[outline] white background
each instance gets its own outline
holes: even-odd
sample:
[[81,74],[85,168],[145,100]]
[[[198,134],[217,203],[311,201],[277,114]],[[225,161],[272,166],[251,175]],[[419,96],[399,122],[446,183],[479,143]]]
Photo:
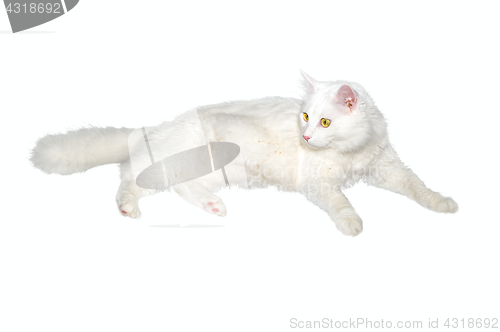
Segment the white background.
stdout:
[[[291,318],[302,320],[365,318],[376,321],[422,320],[427,327],[429,317],[443,323],[446,318],[499,318],[499,232],[498,201],[499,83],[498,2],[388,2],[236,2],[81,1],[69,14],[23,33],[12,34],[6,13],[0,9],[0,76],[2,211],[0,226],[0,331],[289,331]],[[117,165],[109,165],[71,176],[45,175],[31,166],[27,158],[38,137],[88,125],[138,127],[158,124],[196,106],[229,100],[257,98],[270,95],[299,96],[299,68],[320,80],[348,78],[364,85],[388,120],[390,139],[403,160],[434,190],[453,197],[461,208],[455,216],[434,213],[401,196],[360,184],[345,192],[364,221],[364,232],[354,239],[340,234],[325,213],[298,194],[282,193],[272,189],[254,191],[228,190],[219,193],[229,210],[226,218],[217,218],[193,207],[170,192],[141,200],[142,217],[139,221],[121,217],[113,201],[119,182]],[[191,225],[222,227],[184,227]]]

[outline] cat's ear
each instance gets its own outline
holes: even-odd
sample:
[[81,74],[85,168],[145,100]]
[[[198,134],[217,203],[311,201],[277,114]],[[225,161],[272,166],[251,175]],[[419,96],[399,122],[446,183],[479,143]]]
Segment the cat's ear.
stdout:
[[339,103],[351,112],[356,108],[357,103],[357,99],[356,95],[354,91],[349,85],[345,84],[339,89],[336,96],[335,101]]
[[315,92],[317,85],[317,81],[303,71],[301,69],[300,72],[302,76],[302,84],[306,93],[311,94]]

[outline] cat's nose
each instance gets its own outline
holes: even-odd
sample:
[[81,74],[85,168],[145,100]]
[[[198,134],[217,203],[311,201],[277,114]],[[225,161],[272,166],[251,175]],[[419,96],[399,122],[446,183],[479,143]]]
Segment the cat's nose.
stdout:
[[312,137],[303,135],[303,137],[306,141],[310,141],[308,140]]

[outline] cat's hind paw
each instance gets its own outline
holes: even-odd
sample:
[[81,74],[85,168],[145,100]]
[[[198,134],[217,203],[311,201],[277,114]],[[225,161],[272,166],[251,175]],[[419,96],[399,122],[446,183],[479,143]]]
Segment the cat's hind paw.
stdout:
[[138,205],[137,202],[131,201],[121,200],[118,205],[119,210],[122,215],[126,217],[130,217],[135,219],[140,217],[141,213]]
[[209,200],[211,201],[202,202],[203,206],[202,207],[206,212],[217,215],[222,217],[226,216],[227,212],[225,205],[222,201],[218,200]]
[[356,236],[360,234],[362,232],[363,228],[363,224],[362,220],[359,216],[355,215],[351,215],[347,216],[340,216],[336,218],[335,223],[338,230],[342,232],[342,234],[352,236]]

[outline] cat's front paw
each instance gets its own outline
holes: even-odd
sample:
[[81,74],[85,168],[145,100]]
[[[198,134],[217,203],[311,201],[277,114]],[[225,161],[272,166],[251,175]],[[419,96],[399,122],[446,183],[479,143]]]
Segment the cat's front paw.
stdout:
[[440,199],[434,203],[431,209],[437,212],[444,213],[454,213],[458,211],[458,205],[452,198],[448,197],[441,197],[441,199]]
[[336,226],[338,230],[342,232],[342,234],[352,236],[356,236],[362,232],[363,228],[363,223],[361,218],[357,215],[350,215],[346,216],[338,216],[335,221]]

